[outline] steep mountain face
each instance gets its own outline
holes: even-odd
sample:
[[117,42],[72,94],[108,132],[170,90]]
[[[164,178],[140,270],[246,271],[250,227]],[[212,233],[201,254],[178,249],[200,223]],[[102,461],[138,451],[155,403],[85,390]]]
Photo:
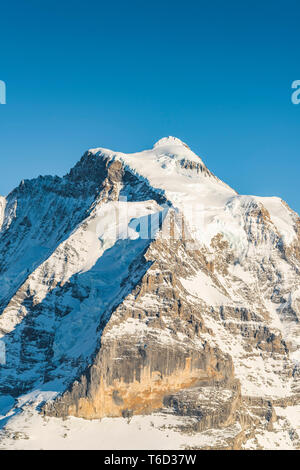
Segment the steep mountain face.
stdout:
[[181,431],[203,435],[203,448],[263,448],[265,436],[287,435],[292,447],[297,448],[300,444],[297,426],[286,418],[283,410],[300,405],[299,359],[300,341],[300,218],[281,199],[239,195],[210,172],[201,159],[177,138],[163,138],[150,150],[134,154],[125,154],[104,149],[90,149],[65,178],[46,177],[24,182],[5,199],[0,198],[0,323],[1,343],[5,345],[6,361],[0,368],[0,394],[16,399],[9,413],[13,414],[33,396],[41,395],[46,402],[41,407],[46,416],[73,416],[90,419],[154,413],[158,411],[186,419]]

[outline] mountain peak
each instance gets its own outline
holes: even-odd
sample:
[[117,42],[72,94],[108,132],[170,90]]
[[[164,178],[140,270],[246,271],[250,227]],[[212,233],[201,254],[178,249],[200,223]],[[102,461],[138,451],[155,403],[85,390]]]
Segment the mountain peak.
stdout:
[[[88,151],[64,178],[47,176],[25,181],[4,199],[0,198],[0,390],[1,448],[42,448],[47,441],[48,447],[76,448],[80,439],[81,448],[98,448],[102,441],[91,437],[107,433],[101,418],[110,419],[111,436],[104,443],[116,445],[113,433],[129,446],[144,433],[150,433],[149,419],[153,424],[149,442],[168,443],[161,425],[163,416],[167,434],[172,432],[177,448],[248,449],[286,445],[290,449],[300,448],[299,427],[295,419],[299,410],[300,240],[299,218],[279,199],[239,195],[212,174],[197,155],[178,139],[167,137],[159,141],[155,148],[129,154],[101,148]],[[125,437],[130,417],[138,424],[131,440]],[[65,436],[64,421],[69,416],[77,417],[76,423]],[[88,425],[91,433],[87,439],[86,431]],[[148,421],[141,421],[146,412]]]
[[174,145],[178,145],[183,146],[187,148],[189,148],[186,144],[179,139],[175,137],[171,136],[167,136],[169,137],[164,137],[155,143],[154,148],[161,147],[159,146]]

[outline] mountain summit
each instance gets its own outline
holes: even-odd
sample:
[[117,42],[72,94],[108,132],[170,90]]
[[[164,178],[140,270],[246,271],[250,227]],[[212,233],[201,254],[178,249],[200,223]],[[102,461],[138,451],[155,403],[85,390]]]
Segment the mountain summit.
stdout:
[[158,141],[152,149],[130,154],[99,148],[89,150],[64,178],[47,176],[25,181],[6,198],[0,198],[0,343],[6,356],[0,367],[0,413],[9,420],[3,435],[4,443],[9,441],[10,429],[29,426],[32,412],[37,420],[40,413],[61,418],[72,416],[86,418],[150,416],[154,421],[160,419],[175,432],[180,428],[186,446],[194,445],[198,448],[265,448],[267,440],[294,448],[300,445],[296,419],[289,417],[299,412],[300,308],[300,219],[282,199],[239,195],[210,171],[201,159],[176,137],[167,137]]
[[160,146],[175,145],[183,146],[187,148],[189,148],[186,144],[179,139],[175,137],[169,136],[170,137],[165,137],[160,139],[160,140],[155,143],[154,148],[156,148]]

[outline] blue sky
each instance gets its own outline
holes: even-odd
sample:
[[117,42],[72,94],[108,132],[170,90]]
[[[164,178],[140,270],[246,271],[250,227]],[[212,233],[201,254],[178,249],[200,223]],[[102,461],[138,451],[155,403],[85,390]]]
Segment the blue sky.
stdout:
[[300,213],[299,175],[300,171],[300,107],[291,103],[291,83],[300,78],[300,5],[298,0],[290,1],[175,1],[74,1],[22,0],[2,3],[0,22],[0,79],[7,83],[7,105],[0,105],[0,194],[5,195],[23,179],[45,174],[65,174],[87,148],[102,146],[128,152],[150,148],[155,141],[166,135],[174,135],[184,141],[203,158],[209,168],[240,193],[282,197]]

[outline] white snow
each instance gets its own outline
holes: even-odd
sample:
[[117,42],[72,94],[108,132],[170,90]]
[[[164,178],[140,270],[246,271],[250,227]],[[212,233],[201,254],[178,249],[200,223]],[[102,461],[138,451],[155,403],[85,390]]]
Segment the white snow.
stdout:
[[258,428],[255,438],[249,439],[243,447],[245,449],[251,450],[259,448],[266,450],[295,450],[295,448],[299,448],[300,440],[300,405],[296,406],[289,406],[285,408],[275,406],[275,410],[277,417],[277,421],[273,425],[273,429],[269,431],[260,429]]
[[0,232],[1,230],[4,219],[4,216],[6,204],[6,199],[4,197],[0,196]]
[[177,417],[168,413],[155,413],[151,415],[139,416],[134,416],[130,421],[123,418],[104,418],[100,420],[87,420],[71,417],[64,420],[57,418],[42,417],[31,404],[24,407],[23,413],[14,415],[0,435],[0,449],[13,450],[138,450],[169,450],[184,449],[190,446],[196,447],[210,446],[214,442],[222,444],[226,438],[232,438],[242,430],[238,425],[221,430],[211,430],[207,432],[193,434],[181,432],[179,427],[191,422],[192,418]]
[[209,305],[221,305],[232,304],[232,300],[227,297],[214,286],[211,278],[204,273],[200,271],[193,277],[186,279],[179,279],[187,291],[203,300]]
[[276,197],[256,197],[255,199],[261,202],[269,212],[272,221],[276,227],[278,231],[283,238],[286,243],[288,244],[292,243],[295,236],[295,232],[290,228],[294,226],[295,219],[291,210],[287,208],[287,207],[280,198]]

